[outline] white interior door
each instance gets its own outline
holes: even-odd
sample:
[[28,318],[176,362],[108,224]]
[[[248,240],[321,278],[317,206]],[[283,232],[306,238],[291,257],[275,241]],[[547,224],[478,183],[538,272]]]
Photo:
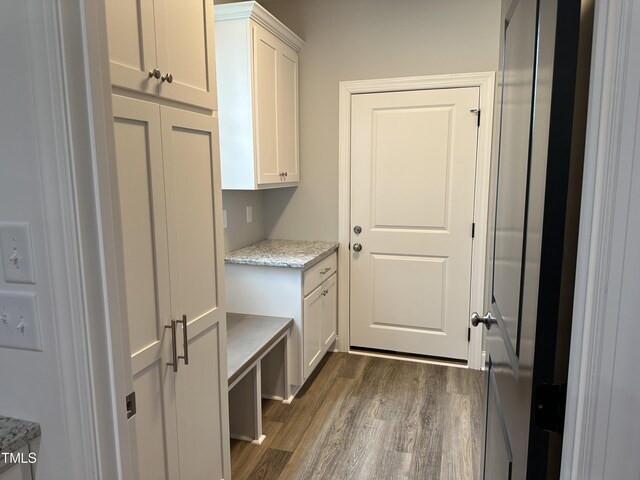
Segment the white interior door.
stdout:
[[178,450],[180,462],[181,480],[209,478],[216,479],[229,477],[229,457],[226,340],[226,314],[224,308],[223,260],[221,212],[221,196],[217,118],[168,107],[161,107],[163,148],[165,172],[170,263],[171,301],[173,318],[180,319],[186,314],[188,329],[180,328],[178,332],[181,356],[179,369],[177,385]]
[[119,192],[126,308],[129,332],[133,386],[137,401],[137,413],[129,421],[131,438],[137,452],[132,456],[138,463],[138,478],[153,480],[178,478],[175,390],[176,373],[166,364],[172,362],[171,345],[171,331],[164,328],[171,320],[168,258],[160,118],[160,107],[156,104],[114,95],[113,103],[118,185]]
[[467,360],[468,355],[468,325],[470,302],[472,235],[478,118],[470,111],[479,108],[479,88],[471,87],[354,95],[352,99],[351,132],[351,260],[350,338],[352,346]]

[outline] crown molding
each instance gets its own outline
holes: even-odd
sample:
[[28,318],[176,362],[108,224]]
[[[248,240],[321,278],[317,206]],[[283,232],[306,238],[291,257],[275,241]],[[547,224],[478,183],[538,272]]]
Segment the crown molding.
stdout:
[[255,1],[246,1],[228,4],[215,5],[214,10],[214,22],[251,19],[265,28],[279,39],[297,52],[303,47],[304,41],[259,4]]

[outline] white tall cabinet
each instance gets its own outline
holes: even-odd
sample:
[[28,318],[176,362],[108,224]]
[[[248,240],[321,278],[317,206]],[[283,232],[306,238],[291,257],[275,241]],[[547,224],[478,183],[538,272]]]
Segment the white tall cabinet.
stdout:
[[[129,432],[138,479],[230,479],[226,343],[226,320],[219,150],[218,115],[215,109],[215,76],[213,66],[213,7],[211,1],[189,0],[179,2],[114,0],[106,3],[112,80],[118,92],[112,96],[116,153],[117,207],[120,229],[119,268],[128,326],[125,341],[130,351],[130,390],[135,393],[135,404],[130,400]],[[155,86],[149,87],[156,79],[145,72],[153,63],[148,58],[168,60],[162,68],[174,75],[172,82],[158,78]]]
[[296,186],[300,180],[299,166],[298,125],[298,53],[303,44],[302,40],[254,1],[216,5],[215,14],[217,48],[216,53],[221,140],[222,189],[252,190]]

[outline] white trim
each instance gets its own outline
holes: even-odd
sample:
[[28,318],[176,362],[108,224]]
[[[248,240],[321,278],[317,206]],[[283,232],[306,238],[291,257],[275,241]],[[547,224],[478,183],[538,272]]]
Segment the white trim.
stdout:
[[[621,301],[624,248],[618,242],[626,235],[629,215],[637,215],[629,204],[633,158],[634,137],[629,131],[637,128],[638,91],[638,61],[630,42],[634,29],[638,30],[637,1],[623,0],[602,0],[596,3],[590,86],[589,109],[583,183],[570,358],[561,476],[563,480],[577,480],[587,478],[605,478],[605,464],[608,449],[618,449],[626,446],[608,444],[610,411],[617,342],[624,341],[616,337],[620,323],[619,310]],[[630,379],[629,389],[637,388],[637,381]],[[629,457],[629,464],[637,460]]]
[[216,22],[247,19],[251,19],[266,29],[280,40],[297,52],[299,52],[304,44],[304,41],[258,3],[254,1],[239,2],[219,5],[215,5],[214,16]]
[[[484,288],[487,236],[491,151],[491,142],[493,119],[493,103],[495,84],[495,72],[481,72],[476,73],[396,78],[340,82],[339,87],[339,240],[341,248],[339,250],[338,347],[340,351],[349,351],[350,344],[349,319],[349,275],[350,255],[348,247],[350,240],[350,160],[351,96],[355,94],[445,88],[480,87],[479,103],[482,116],[478,137],[476,188],[476,198],[474,212],[476,231],[473,250],[472,271],[471,310],[481,312],[484,308]],[[478,369],[484,368],[482,357],[483,330],[472,328],[468,364],[469,368]]]
[[72,233],[77,241],[75,246],[85,315],[85,328],[83,341],[77,345],[77,355],[83,354],[86,359],[82,364],[89,370],[90,384],[83,393],[93,407],[90,417],[83,420],[94,427],[94,436],[90,444],[96,447],[94,469],[81,478],[134,479],[137,465],[131,453],[124,398],[129,390],[126,357],[128,346],[123,344],[123,306],[120,297],[118,277],[115,245],[118,222],[114,221],[111,178],[115,157],[105,5],[103,0],[57,0],[64,58],[64,81],[69,148],[72,153],[66,173],[72,185],[75,204]]

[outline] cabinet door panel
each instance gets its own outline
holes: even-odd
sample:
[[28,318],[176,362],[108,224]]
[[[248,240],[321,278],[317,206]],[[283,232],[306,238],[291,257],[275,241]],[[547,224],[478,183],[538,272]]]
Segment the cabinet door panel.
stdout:
[[225,478],[224,471],[225,460],[223,444],[228,445],[228,440],[223,432],[228,418],[222,416],[223,401],[227,401],[226,376],[220,377],[221,352],[225,351],[220,345],[220,329],[218,323],[201,334],[189,341],[189,365],[181,365],[178,374],[177,403],[179,457],[181,468],[181,480],[199,480],[205,478],[215,480]]
[[335,274],[324,283],[320,287],[325,294],[322,299],[323,305],[323,313],[321,327],[322,348],[325,353],[328,350],[336,337],[337,319],[337,275]]
[[[223,258],[221,211],[221,196],[216,118],[163,106],[161,112],[170,259],[170,274],[172,314],[179,319],[186,314],[188,321],[189,366],[180,360],[180,375],[184,375],[180,382],[179,394],[181,398],[178,415],[178,429],[189,434],[180,435],[180,462],[182,479],[214,478],[210,474],[223,469],[225,479],[229,477],[228,406],[227,395],[218,395],[226,390],[226,317],[224,309]],[[202,452],[203,448],[210,453],[207,458],[191,459],[195,452]],[[180,340],[180,354],[184,356],[183,344]],[[183,330],[179,327],[178,334],[182,341]],[[216,467],[211,471],[211,461],[216,461]],[[198,421],[197,429],[192,425]],[[215,455],[222,451],[220,458]]]
[[156,58],[156,48],[154,24],[154,11],[153,0],[112,0],[105,2],[111,75],[112,84],[125,88],[150,93],[155,92],[159,81],[153,77],[149,77],[148,73],[157,67]]
[[278,52],[277,75],[277,95],[278,157],[278,170],[286,173],[285,182],[299,182],[298,138],[298,55],[285,45],[281,45],[282,50]]
[[161,96],[177,101],[216,110],[215,61],[213,21],[213,3],[209,0],[156,0],[155,8],[156,37],[158,62],[163,73],[171,74],[173,78],[172,83],[160,82],[158,91]]
[[303,341],[304,379],[308,378],[321,359],[322,355],[321,325],[323,316],[323,302],[324,298],[323,291],[322,285],[304,299],[303,332]]
[[167,243],[164,180],[160,126],[160,110],[158,105],[115,95],[113,100],[116,164],[120,210],[122,266],[126,309],[133,381],[133,387],[136,392],[138,413],[128,422],[139,466],[138,477],[142,479],[177,479],[178,467],[174,452],[177,447],[174,390],[175,374],[166,364],[171,361],[171,333],[163,327],[171,321],[171,311],[169,287],[169,267]]
[[253,74],[254,92],[254,123],[257,154],[258,184],[280,183],[282,181],[278,164],[277,96],[278,92],[277,84],[278,42],[274,36],[258,25],[252,23],[254,70]]

